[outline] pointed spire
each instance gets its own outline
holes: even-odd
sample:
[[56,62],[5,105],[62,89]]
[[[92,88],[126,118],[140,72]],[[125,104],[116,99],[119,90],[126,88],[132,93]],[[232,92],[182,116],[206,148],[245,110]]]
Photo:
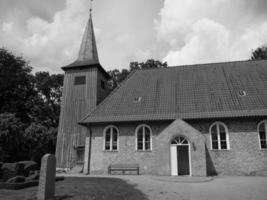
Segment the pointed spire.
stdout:
[[92,6],[90,9],[90,13],[88,22],[86,27],[84,33],[81,44],[77,60],[69,65],[61,68],[63,69],[72,68],[76,67],[94,65],[98,65],[100,64],[99,61],[96,43],[92,18],[92,13],[91,15],[92,10]]
[[99,61],[98,56],[96,43],[94,31],[92,17],[91,13],[90,11],[90,16],[85,30],[80,48],[78,58],[77,60],[79,61],[86,62],[94,64],[99,64]]

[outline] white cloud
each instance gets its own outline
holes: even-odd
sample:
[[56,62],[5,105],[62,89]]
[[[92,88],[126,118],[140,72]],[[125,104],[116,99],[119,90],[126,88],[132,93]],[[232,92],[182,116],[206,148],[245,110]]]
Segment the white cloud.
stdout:
[[[64,64],[68,64],[76,58],[80,42],[81,35],[87,21],[89,15],[88,10],[88,0],[81,0],[77,1],[67,0],[66,8],[63,10],[58,12],[54,15],[53,20],[49,22],[37,17],[33,17],[27,20],[26,25],[26,34],[22,34],[20,29],[16,29],[15,25],[4,23],[1,29],[5,31],[0,31],[0,44],[9,48],[17,54],[22,54],[25,58],[30,60],[32,66],[40,66],[37,70],[48,70],[51,72],[60,72],[60,67]],[[97,33],[101,32],[97,29]]]
[[228,0],[203,0],[199,1],[187,0],[165,0],[164,6],[160,12],[160,21],[156,22],[156,27],[159,40],[168,43],[170,49],[166,54],[164,61],[167,61],[169,65],[175,65],[210,62],[217,62],[233,60],[242,60],[250,58],[251,50],[256,48],[267,42],[267,22],[256,16],[246,3],[246,0],[238,0],[234,1]]
[[2,27],[2,31],[4,32],[8,32],[12,30],[13,26],[14,23],[12,22],[3,22]]

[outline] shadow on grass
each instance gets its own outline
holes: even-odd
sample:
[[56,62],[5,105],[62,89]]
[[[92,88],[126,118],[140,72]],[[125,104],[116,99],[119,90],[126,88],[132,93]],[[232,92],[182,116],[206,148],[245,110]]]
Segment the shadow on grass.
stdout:
[[[56,183],[55,196],[54,200],[126,200],[148,200],[147,196],[143,192],[138,189],[136,184],[131,184],[126,181],[122,179],[116,178],[102,178],[98,177],[78,178],[72,178],[72,177]],[[36,198],[38,187],[29,188],[13,191],[15,190],[0,190],[0,199],[11,200],[25,199],[30,200],[36,200]]]
[[56,200],[74,199],[75,200],[88,200],[92,199],[103,200],[137,200],[135,199],[142,200],[148,200],[147,196],[134,185],[127,183],[127,181],[117,178],[108,178],[92,177],[87,178],[67,178],[63,181],[57,184],[56,191]]

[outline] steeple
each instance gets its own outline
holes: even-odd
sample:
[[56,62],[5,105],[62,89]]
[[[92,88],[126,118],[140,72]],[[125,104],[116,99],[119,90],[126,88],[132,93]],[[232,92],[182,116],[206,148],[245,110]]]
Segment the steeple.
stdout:
[[80,47],[80,48],[77,60],[69,65],[61,68],[64,69],[77,67],[94,65],[98,65],[100,64],[99,62],[97,49],[95,37],[93,24],[91,11],[93,10],[90,7],[90,13],[88,22],[86,27],[84,33]]
[[86,62],[93,64],[99,64],[96,42],[95,37],[93,25],[92,16],[91,12],[90,11],[90,16],[85,30],[80,48],[80,49],[77,61]]

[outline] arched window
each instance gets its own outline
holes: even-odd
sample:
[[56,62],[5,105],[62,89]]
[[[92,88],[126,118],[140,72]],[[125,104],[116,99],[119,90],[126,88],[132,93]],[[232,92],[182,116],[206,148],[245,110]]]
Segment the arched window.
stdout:
[[104,150],[110,151],[114,151],[118,150],[118,142],[119,132],[117,127],[113,126],[109,126],[104,129]]
[[258,132],[259,136],[260,148],[263,149],[267,149],[267,120],[263,121],[258,124]]
[[229,136],[227,127],[224,123],[220,122],[214,122],[210,127],[211,146],[211,149],[216,149],[221,150],[230,149],[229,140]]
[[136,149],[139,150],[145,151],[148,150],[152,150],[152,132],[150,127],[146,125],[139,125],[136,129]]

